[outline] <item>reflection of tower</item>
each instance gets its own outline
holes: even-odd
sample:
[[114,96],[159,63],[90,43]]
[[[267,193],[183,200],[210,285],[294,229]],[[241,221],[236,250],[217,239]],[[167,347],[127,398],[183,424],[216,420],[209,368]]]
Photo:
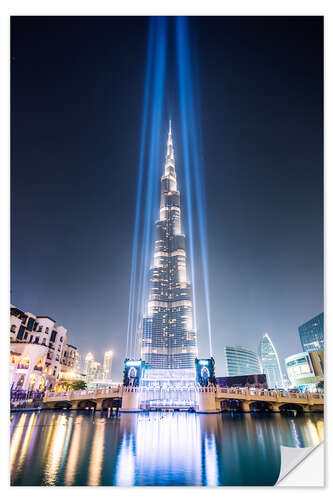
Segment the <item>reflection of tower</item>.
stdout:
[[262,369],[263,373],[266,374],[268,386],[270,388],[283,388],[283,379],[279,359],[277,352],[268,334],[269,333],[265,333],[260,343],[259,348],[259,356],[261,361]]
[[111,351],[106,351],[104,354],[103,373],[103,378],[106,379],[110,379],[111,377],[112,362],[113,356],[113,352]]
[[141,346],[141,357],[153,368],[194,368],[194,361],[197,356],[197,339],[193,324],[192,305],[192,288],[187,276],[186,261],[185,237],[181,230],[180,192],[177,187],[174,152],[170,122],[164,171],[161,182],[160,216],[156,224],[156,230],[154,254],[154,264],[149,273],[149,297],[147,305],[147,312],[143,319],[143,330]]

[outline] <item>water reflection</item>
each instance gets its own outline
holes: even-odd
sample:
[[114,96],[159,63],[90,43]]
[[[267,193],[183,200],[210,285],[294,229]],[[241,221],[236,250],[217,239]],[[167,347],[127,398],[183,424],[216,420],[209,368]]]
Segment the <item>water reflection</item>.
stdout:
[[318,414],[293,417],[286,417],[279,415],[242,414],[236,415],[199,415],[184,413],[163,413],[129,414],[108,418],[104,416],[75,412],[42,412],[15,414],[11,422],[11,481],[13,485],[119,485],[123,486],[140,485],[205,485],[209,486],[224,485],[271,485],[276,482],[280,468],[280,445],[298,447],[315,446],[324,439],[323,415]]

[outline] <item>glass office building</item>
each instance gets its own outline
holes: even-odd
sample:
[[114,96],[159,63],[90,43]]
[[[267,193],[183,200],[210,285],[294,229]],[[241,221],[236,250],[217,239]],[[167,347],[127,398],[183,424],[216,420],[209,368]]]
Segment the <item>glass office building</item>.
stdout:
[[194,369],[194,361],[198,354],[197,347],[197,335],[193,325],[192,302],[192,289],[187,273],[185,239],[181,226],[180,192],[177,187],[173,142],[170,122],[164,171],[161,180],[160,211],[159,219],[156,223],[156,232],[154,250],[154,263],[149,272],[149,295],[146,312],[142,321],[141,357],[154,369]]
[[303,351],[306,352],[312,352],[324,349],[324,315],[325,314],[321,313],[305,323],[298,328]]
[[262,368],[262,372],[266,375],[269,388],[284,388],[282,373],[279,358],[276,350],[268,334],[269,333],[265,333],[260,343],[259,348],[259,356],[261,363]]
[[259,374],[262,372],[258,355],[254,352],[244,347],[238,346],[226,346],[225,349],[226,362],[226,366],[227,376],[231,376],[250,375]]

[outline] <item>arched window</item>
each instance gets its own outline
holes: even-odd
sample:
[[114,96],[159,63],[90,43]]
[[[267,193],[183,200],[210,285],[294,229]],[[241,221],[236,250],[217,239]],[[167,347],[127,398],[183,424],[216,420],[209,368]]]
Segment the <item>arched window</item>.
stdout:
[[49,327],[46,327],[45,332],[47,335],[49,332]]
[[30,360],[28,356],[26,355],[22,355],[20,358],[19,363],[18,361],[17,369],[28,369],[30,364]]

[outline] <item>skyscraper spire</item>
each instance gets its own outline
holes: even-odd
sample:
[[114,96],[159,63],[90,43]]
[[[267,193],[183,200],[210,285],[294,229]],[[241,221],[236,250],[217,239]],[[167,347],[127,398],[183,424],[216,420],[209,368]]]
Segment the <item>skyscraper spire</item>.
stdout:
[[[174,161],[175,157],[174,155],[172,137],[171,124],[171,120],[169,120],[169,129],[167,147],[167,154],[166,159],[165,168],[167,168],[168,160],[172,160],[172,166],[174,166]],[[167,176],[167,172],[166,170],[166,174]]]

